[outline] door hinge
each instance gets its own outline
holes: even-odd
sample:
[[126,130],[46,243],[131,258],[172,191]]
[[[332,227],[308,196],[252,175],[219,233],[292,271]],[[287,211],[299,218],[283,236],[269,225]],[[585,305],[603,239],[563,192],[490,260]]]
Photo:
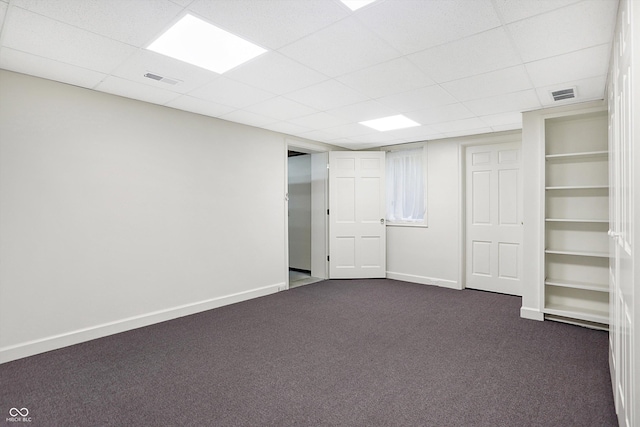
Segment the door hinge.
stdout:
[[329,215],[329,209],[327,209],[327,215]]
[[327,261],[330,261],[330,257],[329,254],[327,257]]

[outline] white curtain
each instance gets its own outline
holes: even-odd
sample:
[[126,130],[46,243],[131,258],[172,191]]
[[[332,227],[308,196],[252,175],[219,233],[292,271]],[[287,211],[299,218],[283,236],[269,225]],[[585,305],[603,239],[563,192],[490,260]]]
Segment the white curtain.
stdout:
[[401,223],[421,223],[425,222],[426,206],[425,200],[426,192],[426,180],[424,164],[424,148],[387,152],[386,159],[387,221]]

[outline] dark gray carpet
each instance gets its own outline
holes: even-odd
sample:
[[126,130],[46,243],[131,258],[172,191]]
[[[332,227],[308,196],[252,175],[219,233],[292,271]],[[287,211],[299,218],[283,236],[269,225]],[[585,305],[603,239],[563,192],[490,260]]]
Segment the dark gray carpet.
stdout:
[[0,422],[14,426],[27,424],[5,423],[9,407],[28,408],[32,426],[154,426],[177,425],[210,426],[590,426],[616,426],[608,368],[607,333],[554,322],[536,322],[519,318],[520,298],[471,290],[457,291],[390,280],[348,280],[322,282],[0,365]]

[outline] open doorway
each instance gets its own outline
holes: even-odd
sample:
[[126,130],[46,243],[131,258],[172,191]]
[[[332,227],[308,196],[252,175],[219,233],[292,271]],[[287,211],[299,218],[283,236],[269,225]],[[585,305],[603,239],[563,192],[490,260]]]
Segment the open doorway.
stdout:
[[288,195],[287,210],[288,275],[289,289],[323,280],[328,277],[327,272],[327,164],[328,158],[327,153],[314,153],[309,150],[296,147],[289,146],[287,156],[287,191]]

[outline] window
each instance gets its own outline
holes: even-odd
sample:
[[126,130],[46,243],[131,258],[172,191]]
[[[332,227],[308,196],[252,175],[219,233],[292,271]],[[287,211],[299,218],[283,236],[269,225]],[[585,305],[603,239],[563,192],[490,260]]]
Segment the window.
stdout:
[[426,225],[426,176],[424,159],[426,147],[422,148],[391,152],[386,155],[387,222],[394,224],[415,224]]

